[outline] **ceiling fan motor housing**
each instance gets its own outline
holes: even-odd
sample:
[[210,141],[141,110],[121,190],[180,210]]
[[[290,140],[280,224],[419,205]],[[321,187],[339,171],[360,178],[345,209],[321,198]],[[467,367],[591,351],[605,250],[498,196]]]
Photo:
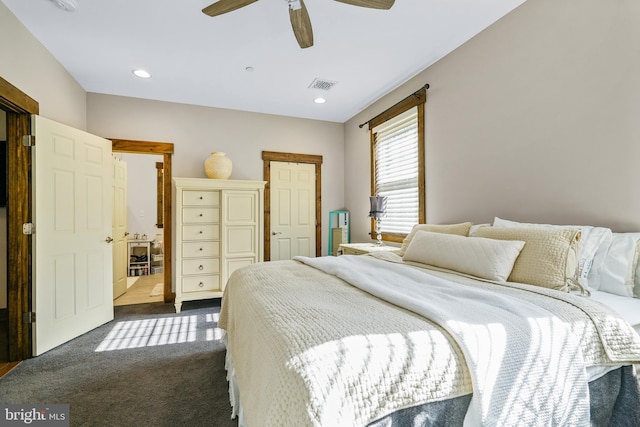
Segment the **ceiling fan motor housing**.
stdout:
[[302,8],[302,6],[300,2],[300,0],[285,0],[288,4],[290,9],[294,10],[298,10]]
[[77,4],[76,0],[51,0],[57,7],[61,9],[69,12],[73,11],[77,8]]

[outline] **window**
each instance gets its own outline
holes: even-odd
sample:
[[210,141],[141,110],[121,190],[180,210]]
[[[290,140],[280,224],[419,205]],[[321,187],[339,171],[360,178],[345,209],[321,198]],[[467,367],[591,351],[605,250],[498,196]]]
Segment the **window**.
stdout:
[[[424,167],[424,103],[426,99],[426,91],[422,89],[370,121],[371,143],[371,159],[372,195],[387,196],[387,213],[381,222],[382,240],[401,242],[415,224],[425,222]],[[375,224],[372,220],[372,235],[375,235]]]

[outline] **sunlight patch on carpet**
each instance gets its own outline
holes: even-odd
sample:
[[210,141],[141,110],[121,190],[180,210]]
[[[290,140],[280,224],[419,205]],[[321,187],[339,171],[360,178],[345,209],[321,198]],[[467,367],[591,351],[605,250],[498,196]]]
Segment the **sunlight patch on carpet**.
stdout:
[[[189,316],[163,317],[129,321],[117,322],[107,336],[94,351],[99,352],[128,349],[186,343],[205,340],[207,341],[220,340],[224,333],[221,329],[207,325],[199,332],[198,327],[199,319],[197,315]],[[214,318],[219,317],[216,313],[205,315],[204,323],[215,323]]]

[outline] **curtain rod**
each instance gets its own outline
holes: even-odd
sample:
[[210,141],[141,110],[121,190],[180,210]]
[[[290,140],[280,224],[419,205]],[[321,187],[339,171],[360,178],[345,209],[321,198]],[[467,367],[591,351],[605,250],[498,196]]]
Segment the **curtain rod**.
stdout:
[[[391,107],[384,111],[386,111],[400,104],[411,97],[414,96],[418,97],[419,96],[419,92],[423,90],[429,89],[430,85],[428,83],[413,93],[409,95],[395,104]],[[359,125],[359,128],[361,128],[380,116],[380,115],[384,113],[384,112]]]

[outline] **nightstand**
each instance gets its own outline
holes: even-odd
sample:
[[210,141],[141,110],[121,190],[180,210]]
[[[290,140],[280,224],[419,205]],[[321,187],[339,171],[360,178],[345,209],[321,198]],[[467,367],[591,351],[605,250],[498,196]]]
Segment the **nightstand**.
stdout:
[[340,244],[338,250],[338,255],[361,255],[379,251],[391,251],[401,249],[394,246],[385,246],[387,245],[380,246],[375,243],[352,243],[350,244]]

